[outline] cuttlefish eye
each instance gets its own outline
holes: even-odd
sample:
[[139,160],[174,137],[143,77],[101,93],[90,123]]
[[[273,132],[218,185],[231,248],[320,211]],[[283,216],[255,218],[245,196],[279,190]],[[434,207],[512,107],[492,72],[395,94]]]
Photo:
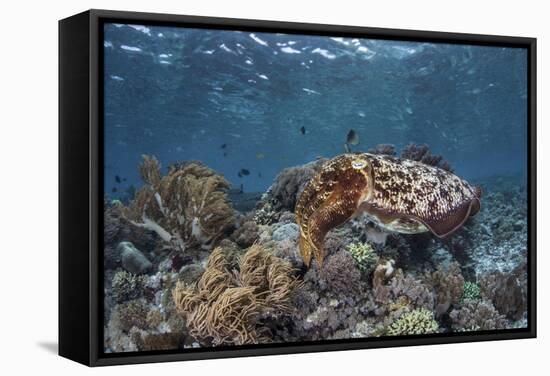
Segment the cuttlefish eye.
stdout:
[[355,160],[350,164],[352,164],[352,168],[356,169],[360,169],[364,168],[367,164],[368,163],[364,160]]

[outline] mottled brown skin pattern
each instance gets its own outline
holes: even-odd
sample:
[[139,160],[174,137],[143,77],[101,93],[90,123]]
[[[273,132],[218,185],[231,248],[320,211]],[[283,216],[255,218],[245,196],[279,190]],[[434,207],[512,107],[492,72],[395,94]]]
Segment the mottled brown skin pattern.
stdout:
[[[328,161],[314,178],[308,182],[297,202],[295,211],[298,225],[300,226],[300,249],[304,262],[309,266],[312,254],[321,266],[324,257],[323,242],[326,234],[333,228],[347,221],[356,211],[369,185],[370,168],[367,160],[361,157],[351,158],[347,154]],[[356,166],[364,165],[364,168],[353,168],[351,164],[356,162]]]
[[363,153],[341,155],[327,162],[320,171],[306,186],[298,199],[295,211],[300,231],[300,249],[305,263],[309,265],[313,255],[320,266],[324,258],[323,244],[327,232],[361,212],[365,212],[379,226],[388,230],[405,233],[416,233],[430,231],[441,238],[447,236],[461,227],[468,217],[479,212],[481,191],[455,175],[444,170],[415,161],[400,159],[389,156]]

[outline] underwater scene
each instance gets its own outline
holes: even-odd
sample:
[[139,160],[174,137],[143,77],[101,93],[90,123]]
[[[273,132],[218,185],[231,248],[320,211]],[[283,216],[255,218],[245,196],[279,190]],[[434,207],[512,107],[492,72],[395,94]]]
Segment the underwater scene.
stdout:
[[106,23],[103,35],[104,181],[103,278],[104,288],[103,345],[105,353],[192,349],[262,344],[309,343],[316,341],[417,336],[527,328],[527,269],[528,247],[527,190],[527,50],[519,48],[157,26]]

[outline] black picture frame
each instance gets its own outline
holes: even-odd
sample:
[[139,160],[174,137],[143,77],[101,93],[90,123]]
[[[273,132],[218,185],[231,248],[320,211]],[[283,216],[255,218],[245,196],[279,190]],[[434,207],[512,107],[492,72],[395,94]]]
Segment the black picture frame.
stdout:
[[[528,338],[536,338],[536,38],[451,33],[268,21],[98,10],[90,10],[59,21],[59,243],[59,355],[89,366],[267,355],[451,343]],[[183,351],[165,351],[107,354],[103,353],[103,280],[102,275],[103,167],[102,50],[102,24],[109,22],[264,32],[273,32],[370,38],[406,41],[418,41],[526,48],[528,57],[528,236],[528,328],[417,336],[336,340],[317,342],[191,349]]]

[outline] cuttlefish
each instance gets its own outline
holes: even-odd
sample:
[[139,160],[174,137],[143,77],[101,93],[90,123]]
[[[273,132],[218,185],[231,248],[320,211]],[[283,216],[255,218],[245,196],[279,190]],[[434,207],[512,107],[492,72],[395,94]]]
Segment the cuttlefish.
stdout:
[[309,266],[312,256],[322,265],[324,254],[324,238],[329,231],[360,214],[366,215],[368,219],[385,231],[412,234],[430,231],[439,238],[447,237],[461,227],[469,217],[475,215],[480,209],[481,188],[472,185],[450,172],[412,160],[395,158],[391,156],[365,153],[352,153],[338,156],[326,162],[318,173],[308,182],[297,200],[295,211],[300,231],[299,247],[305,264]]

